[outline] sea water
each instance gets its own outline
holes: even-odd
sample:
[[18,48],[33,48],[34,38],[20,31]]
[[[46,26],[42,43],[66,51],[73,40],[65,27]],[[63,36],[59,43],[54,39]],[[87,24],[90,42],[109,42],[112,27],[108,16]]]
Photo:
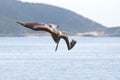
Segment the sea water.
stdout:
[[64,40],[61,40],[59,44],[58,49],[55,53],[55,49],[56,45],[54,42],[51,37],[0,37],[0,80],[120,80],[120,38],[118,37],[72,37],[72,36],[69,38],[73,39],[71,38],[76,39],[77,43],[73,49],[69,51],[68,52],[67,47]]

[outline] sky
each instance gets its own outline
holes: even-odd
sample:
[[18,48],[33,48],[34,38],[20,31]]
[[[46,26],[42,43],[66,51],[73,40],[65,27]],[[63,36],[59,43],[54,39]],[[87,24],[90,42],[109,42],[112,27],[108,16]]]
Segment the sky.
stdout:
[[67,9],[68,9],[81,15],[92,20],[101,24],[108,27],[113,27],[120,26],[120,8],[119,10],[120,6],[120,0],[20,0],[26,2],[42,3],[48,4],[60,7]]

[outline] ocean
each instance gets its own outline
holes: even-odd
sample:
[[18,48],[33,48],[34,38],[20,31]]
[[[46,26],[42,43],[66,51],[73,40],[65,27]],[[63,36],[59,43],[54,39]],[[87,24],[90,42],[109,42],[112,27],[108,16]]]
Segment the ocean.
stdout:
[[67,47],[64,40],[61,40],[59,44],[58,49],[55,53],[55,50],[56,45],[54,42],[51,37],[0,37],[0,80],[68,80],[116,80],[120,80],[120,38],[118,37],[77,37],[71,36],[69,37],[74,39],[78,42],[77,43],[73,49],[69,51],[68,52]]

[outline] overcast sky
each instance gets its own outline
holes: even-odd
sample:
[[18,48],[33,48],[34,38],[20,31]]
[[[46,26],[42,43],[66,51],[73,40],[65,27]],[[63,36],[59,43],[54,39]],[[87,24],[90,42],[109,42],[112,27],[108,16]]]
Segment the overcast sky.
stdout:
[[44,3],[53,5],[65,8],[75,12],[88,18],[99,23],[108,27],[120,26],[120,0],[21,0],[24,1],[39,3]]

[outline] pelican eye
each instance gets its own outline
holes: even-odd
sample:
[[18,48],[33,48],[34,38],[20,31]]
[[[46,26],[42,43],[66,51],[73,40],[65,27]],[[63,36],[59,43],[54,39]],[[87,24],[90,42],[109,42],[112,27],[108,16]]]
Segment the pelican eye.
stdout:
[[49,25],[49,27],[52,27],[52,25]]

